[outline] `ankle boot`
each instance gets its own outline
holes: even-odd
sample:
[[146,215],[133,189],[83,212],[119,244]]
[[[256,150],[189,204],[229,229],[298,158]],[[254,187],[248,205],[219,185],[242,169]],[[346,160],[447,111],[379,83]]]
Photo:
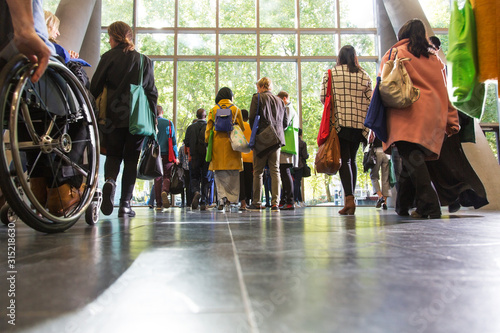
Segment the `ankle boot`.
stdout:
[[136,212],[132,210],[130,206],[130,201],[120,200],[120,204],[118,213],[118,217],[133,217],[137,214],[134,213]]
[[45,206],[47,201],[48,190],[47,187],[47,182],[45,177],[33,177],[35,178],[30,178],[30,188],[35,197],[42,206]]
[[345,203],[344,208],[339,211],[339,214],[342,215],[354,215],[356,206],[355,204],[354,197],[353,195],[348,195],[350,196],[345,197]]

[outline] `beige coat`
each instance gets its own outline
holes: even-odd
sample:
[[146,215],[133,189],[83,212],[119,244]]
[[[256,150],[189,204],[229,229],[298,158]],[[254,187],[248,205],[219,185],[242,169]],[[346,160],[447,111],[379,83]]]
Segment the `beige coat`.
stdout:
[[[209,166],[209,170],[243,170],[243,163],[241,153],[232,149],[228,132],[219,132],[214,130],[214,135],[212,159]],[[205,136],[205,141],[208,142],[210,132],[214,127],[216,111],[220,108],[216,105],[210,111],[207,118],[207,124]],[[239,126],[244,131],[244,123],[240,109],[234,105],[231,108],[235,125],[233,126]],[[223,99],[218,103],[221,107],[226,108],[233,104],[229,99]]]
[[[387,108],[387,118],[388,140],[382,145],[385,152],[390,153],[391,144],[398,141],[406,141],[421,145],[430,152],[428,159],[438,159],[445,134],[452,134],[459,131],[459,123],[457,110],[452,106],[449,100],[446,85],[446,77],[445,66],[438,56],[432,54],[427,58],[423,56],[417,58],[407,50],[408,39],[403,39],[393,46],[398,48],[398,58],[407,57],[412,59],[404,62],[406,68],[414,86],[420,89],[420,98],[408,108],[402,109]],[[388,59],[389,50],[382,59],[380,72]]]

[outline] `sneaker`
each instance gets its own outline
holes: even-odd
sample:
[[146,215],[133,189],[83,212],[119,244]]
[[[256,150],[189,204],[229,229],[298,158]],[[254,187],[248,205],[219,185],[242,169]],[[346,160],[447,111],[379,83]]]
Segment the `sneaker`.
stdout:
[[105,215],[111,215],[113,211],[113,206],[115,193],[116,185],[115,181],[112,179],[108,179],[104,185],[103,186],[102,193],[102,197],[101,212]]
[[207,207],[206,204],[202,204],[201,203],[200,208],[201,211],[205,211]]
[[246,206],[246,210],[253,211],[261,211],[261,206],[257,206],[253,204],[250,204],[252,205]]
[[200,192],[196,191],[193,197],[193,199],[191,205],[192,210],[194,210],[198,209],[199,202],[200,196],[201,198]]
[[169,208],[170,206],[169,198],[168,197],[168,193],[165,191],[164,190],[161,194],[162,202],[162,207],[165,208]]
[[386,204],[387,203],[383,203],[382,205],[382,209],[385,210],[389,209],[388,208]]
[[217,210],[222,211],[224,208],[224,200],[220,199],[222,200],[219,200],[217,207]]
[[279,212],[280,209],[279,208],[277,205],[272,205],[271,210],[273,212]]
[[287,204],[283,205],[281,208],[280,206],[280,210],[294,210],[295,208],[296,207],[292,204]]
[[381,208],[381,207],[384,202],[385,201],[383,197],[380,197],[377,202],[376,204],[376,208]]

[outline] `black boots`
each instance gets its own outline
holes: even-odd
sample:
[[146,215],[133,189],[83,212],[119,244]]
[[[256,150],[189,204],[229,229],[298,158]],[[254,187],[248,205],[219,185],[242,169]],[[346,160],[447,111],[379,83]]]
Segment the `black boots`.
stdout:
[[134,211],[131,209],[130,205],[130,201],[126,201],[120,200],[120,205],[118,213],[118,217],[133,217],[136,215]]

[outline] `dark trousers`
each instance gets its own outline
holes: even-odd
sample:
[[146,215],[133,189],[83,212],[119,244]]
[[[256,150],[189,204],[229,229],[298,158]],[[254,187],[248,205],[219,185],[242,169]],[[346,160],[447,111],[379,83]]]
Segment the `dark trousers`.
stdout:
[[294,168],[294,200],[297,202],[303,202],[301,184],[303,176],[303,168]]
[[440,203],[436,192],[432,184],[428,169],[426,164],[424,151],[416,143],[400,141],[396,143],[400,157],[401,156],[403,168],[399,180],[399,189],[397,193],[396,204],[396,212],[401,215],[407,215],[408,211],[411,207],[415,206],[419,214],[428,215],[440,214]]
[[[193,155],[190,165],[190,185],[191,199],[196,191],[201,193],[200,204],[207,204],[207,197],[209,190],[208,171],[209,163],[205,161],[205,158],[197,158]],[[192,203],[188,201],[188,205]]]
[[245,162],[243,164],[243,171],[240,172],[240,195],[239,200],[245,200],[246,204],[250,204],[251,198],[252,198],[253,180],[253,163]]
[[341,159],[342,163],[340,168],[339,173],[344,191],[344,197],[354,194],[357,178],[357,172],[356,157],[357,151],[359,147],[360,141],[356,142],[345,140],[339,137],[339,141],[341,153]]
[[186,206],[190,204],[192,200],[192,195],[190,187],[190,170],[188,169],[184,169],[184,188],[181,194],[182,206]]
[[161,194],[163,192],[169,193],[170,189],[171,177],[172,168],[174,163],[168,161],[168,156],[162,156],[163,168],[163,176],[156,178],[154,182],[155,194],[156,201],[157,207],[162,207],[163,203],[162,201]]
[[104,135],[106,143],[107,153],[104,169],[104,175],[106,180],[111,178],[116,181],[120,170],[120,166],[123,160],[124,165],[121,184],[121,201],[130,201],[132,197],[134,187],[136,182],[137,168],[138,161],[144,137],[142,136],[130,134],[129,129],[127,128],[117,128]]
[[292,206],[294,202],[294,198],[293,179],[291,174],[291,170],[292,164],[280,164],[280,175],[282,186],[282,196],[281,196],[283,204],[292,204]]

